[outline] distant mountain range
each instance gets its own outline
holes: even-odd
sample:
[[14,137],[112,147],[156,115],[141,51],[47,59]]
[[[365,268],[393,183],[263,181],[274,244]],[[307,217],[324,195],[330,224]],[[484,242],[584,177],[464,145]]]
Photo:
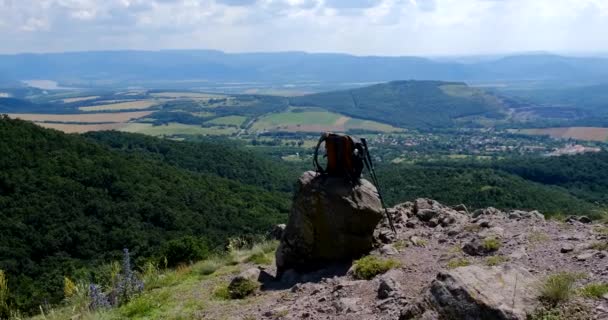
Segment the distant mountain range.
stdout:
[[28,79],[49,79],[73,86],[112,86],[131,85],[158,86],[169,82],[182,81],[183,87],[189,84],[183,80],[195,80],[201,82],[256,82],[289,84],[322,83],[358,83],[381,82],[400,79],[458,81],[477,82],[574,82],[599,83],[608,78],[608,57],[570,57],[541,53],[509,56],[484,59],[457,60],[412,57],[355,56],[344,54],[291,52],[271,53],[228,53],[206,50],[172,50],[168,51],[114,51],[0,55],[0,82],[5,84]]

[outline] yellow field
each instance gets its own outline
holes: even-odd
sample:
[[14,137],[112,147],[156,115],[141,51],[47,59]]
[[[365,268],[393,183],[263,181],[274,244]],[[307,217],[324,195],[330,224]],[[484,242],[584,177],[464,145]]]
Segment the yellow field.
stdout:
[[99,124],[75,124],[53,123],[44,123],[36,122],[36,124],[46,128],[54,129],[62,131],[66,133],[83,133],[93,131],[113,130],[117,130],[127,125],[126,123],[121,123]]
[[18,118],[24,120],[36,122],[43,122],[48,121],[52,122],[73,123],[99,123],[106,122],[117,123],[124,122],[145,117],[154,112],[152,111],[141,111],[137,112],[102,113],[80,114],[8,114],[9,117],[14,118]]
[[153,100],[138,100],[136,101],[132,101],[126,102],[97,105],[80,107],[79,110],[84,111],[106,111],[127,110],[137,110],[146,109],[151,107],[159,103],[161,101]]
[[170,123],[166,125],[161,125],[155,126],[148,123],[131,123],[121,129],[121,131],[136,133],[140,133],[148,135],[157,136],[189,135],[229,135],[235,133],[238,129],[231,127],[226,127],[222,128],[218,127],[203,127],[196,125],[190,125],[178,123]]
[[100,96],[87,96],[83,97],[79,97],[62,99],[63,102],[66,103],[71,103],[85,101],[92,100],[100,98]]

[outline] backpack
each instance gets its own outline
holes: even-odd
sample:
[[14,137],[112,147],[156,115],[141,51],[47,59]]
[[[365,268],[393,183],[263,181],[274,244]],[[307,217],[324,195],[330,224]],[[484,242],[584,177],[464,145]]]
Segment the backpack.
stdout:
[[[319,140],[315,149],[313,163],[317,172],[321,174],[325,174],[329,176],[338,177],[343,177],[347,178],[353,182],[358,182],[361,176],[364,165],[365,150],[361,142],[348,135],[344,135],[331,133],[324,133]],[[320,165],[318,160],[319,148],[324,141],[325,143],[326,154],[327,160],[327,164],[325,168]]]

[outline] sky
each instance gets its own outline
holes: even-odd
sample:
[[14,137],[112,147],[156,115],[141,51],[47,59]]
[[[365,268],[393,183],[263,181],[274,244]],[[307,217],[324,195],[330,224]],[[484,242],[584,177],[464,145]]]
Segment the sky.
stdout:
[[104,50],[216,49],[231,52],[287,51],[336,52],[364,55],[403,56],[471,55],[539,51],[578,53],[608,52],[608,0],[0,0],[0,53],[45,52]]

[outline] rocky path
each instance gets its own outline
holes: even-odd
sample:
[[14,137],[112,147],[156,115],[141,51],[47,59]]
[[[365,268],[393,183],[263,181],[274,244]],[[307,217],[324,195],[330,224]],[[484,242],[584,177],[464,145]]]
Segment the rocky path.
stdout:
[[[566,222],[546,220],[541,213],[520,211],[504,212],[491,208],[468,213],[464,207],[451,208],[427,199],[419,199],[414,202],[405,203],[390,210],[396,222],[398,231],[395,237],[383,223],[375,232],[377,246],[372,255],[399,260],[400,266],[369,280],[356,280],[346,266],[339,266],[308,274],[286,272],[280,280],[266,282],[263,290],[237,313],[244,319],[437,319],[443,318],[462,319],[522,319],[541,307],[538,297],[539,288],[546,277],[559,272],[567,272],[578,275],[576,286],[581,287],[591,283],[608,283],[608,254],[607,225],[593,223],[587,219],[570,219]],[[576,295],[571,301],[558,306],[555,310],[565,309],[561,319],[608,319],[608,296],[597,298],[584,298]],[[264,270],[272,275],[275,270]]]

